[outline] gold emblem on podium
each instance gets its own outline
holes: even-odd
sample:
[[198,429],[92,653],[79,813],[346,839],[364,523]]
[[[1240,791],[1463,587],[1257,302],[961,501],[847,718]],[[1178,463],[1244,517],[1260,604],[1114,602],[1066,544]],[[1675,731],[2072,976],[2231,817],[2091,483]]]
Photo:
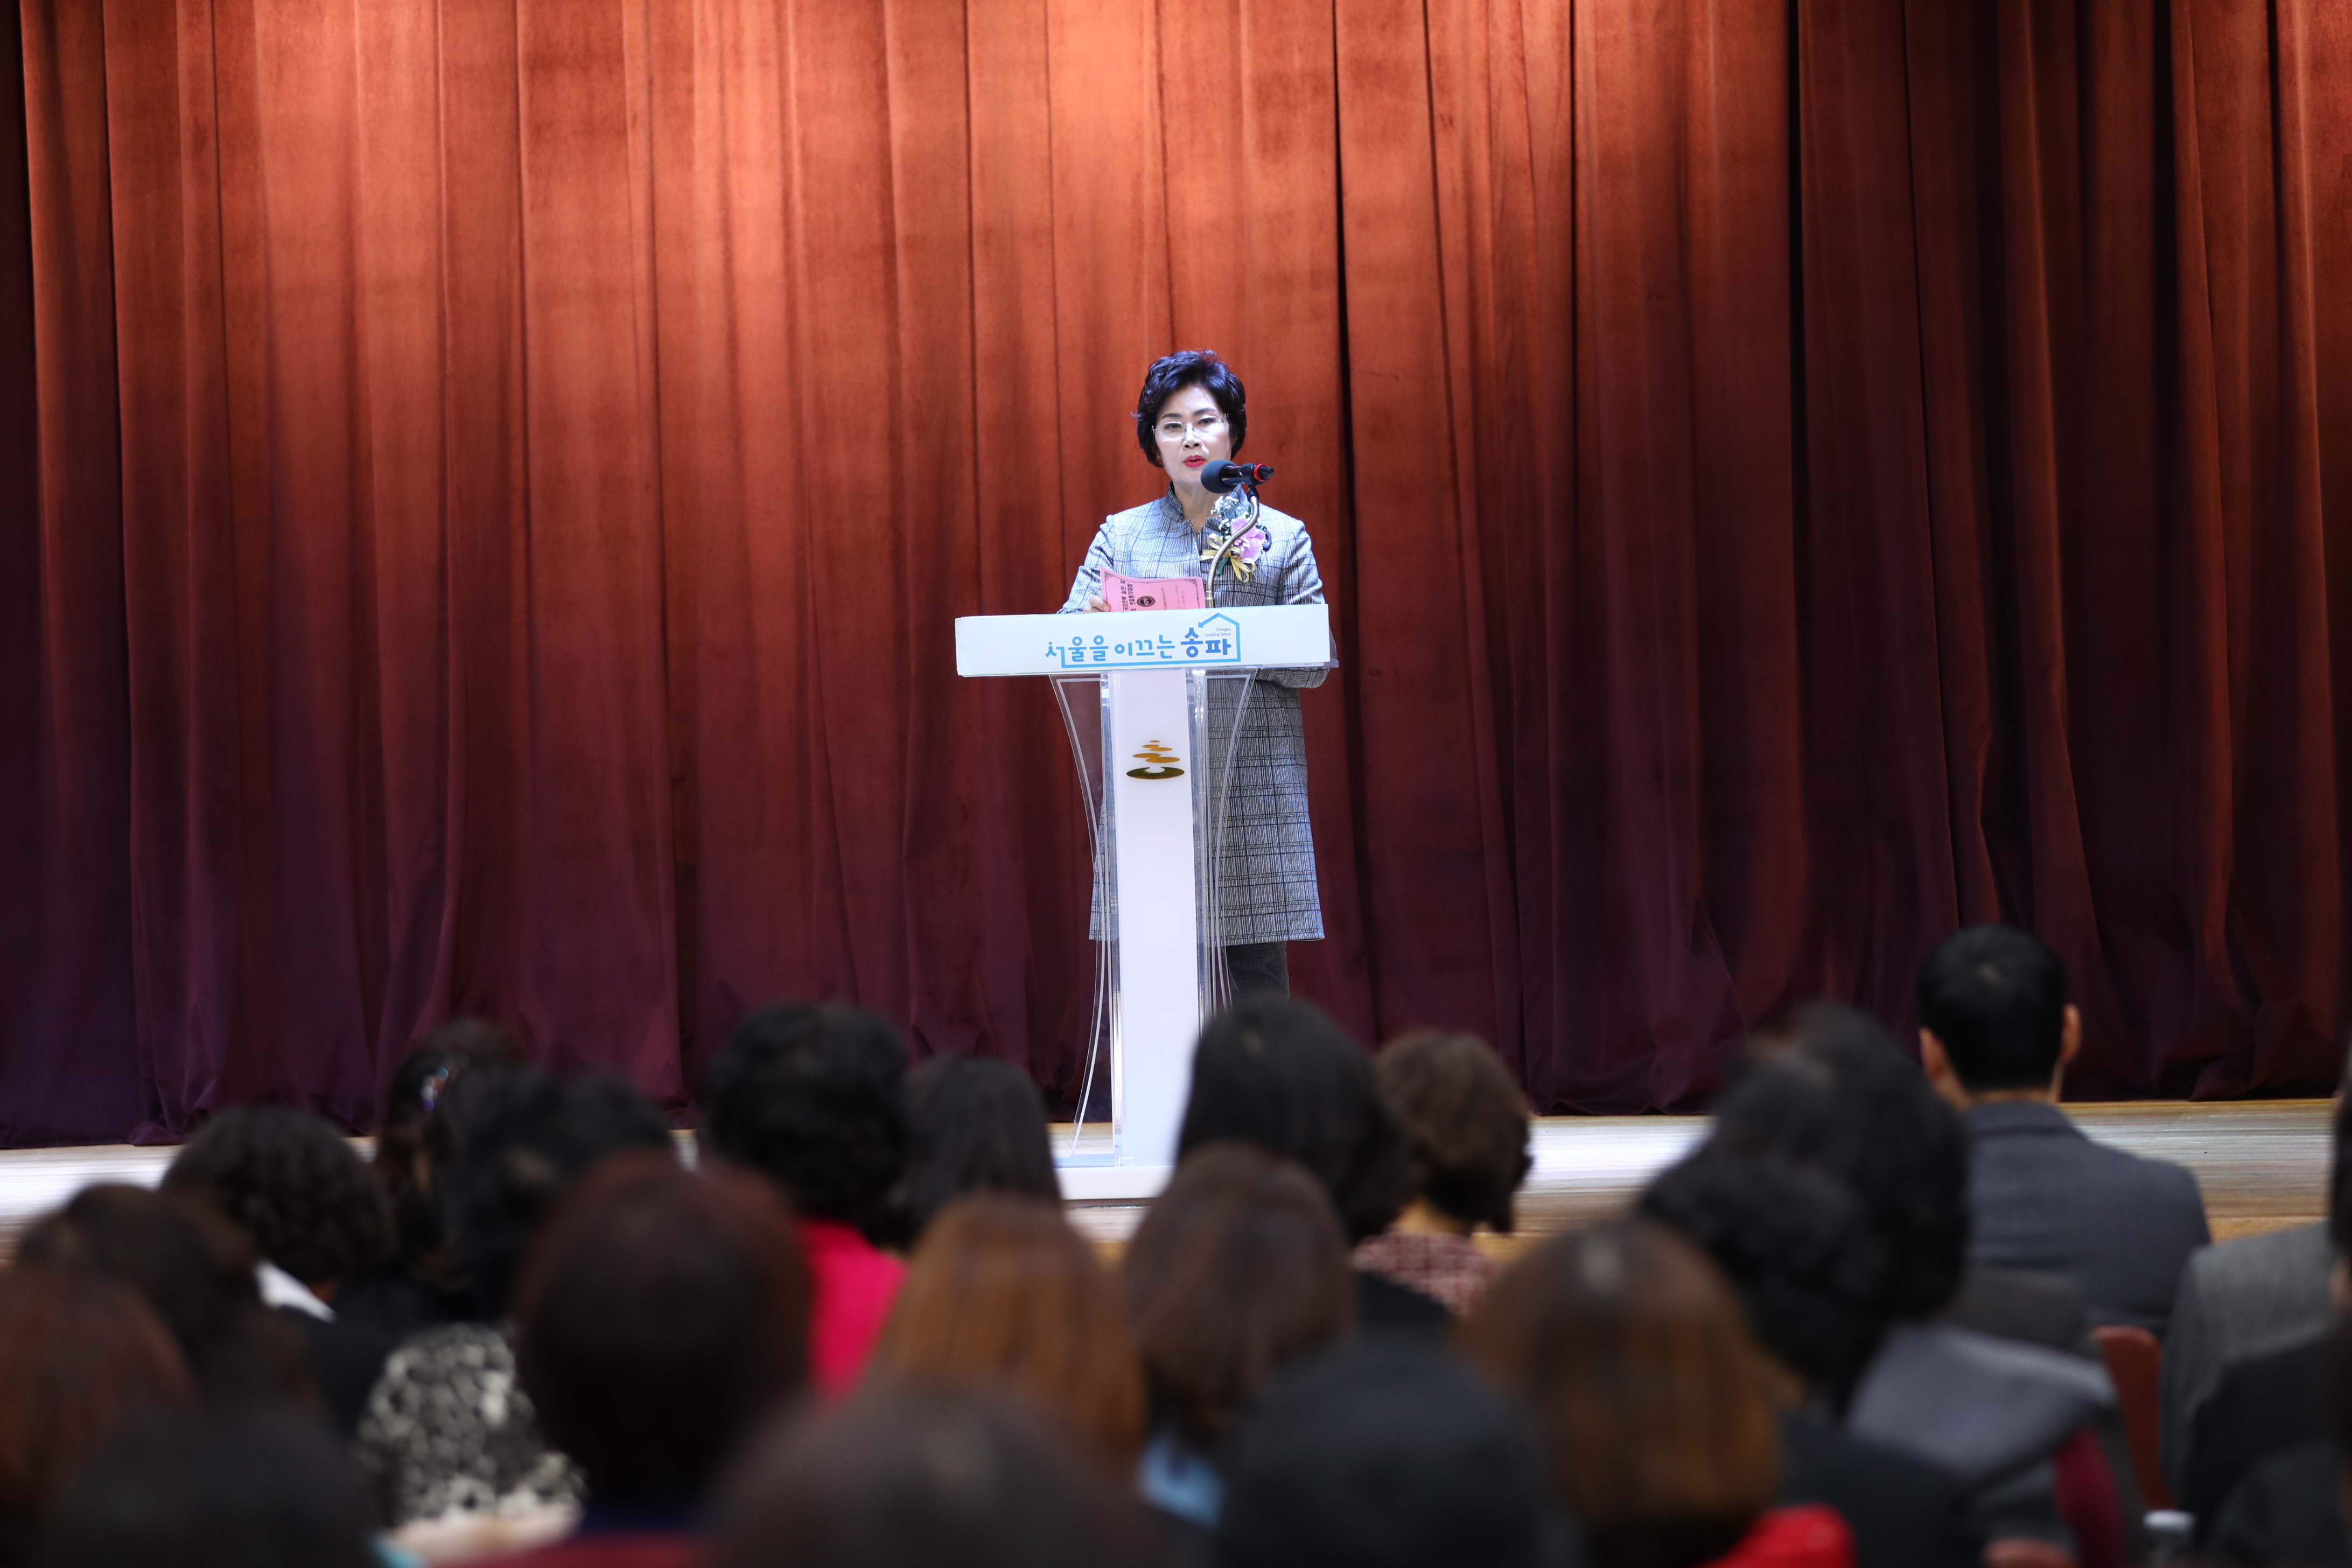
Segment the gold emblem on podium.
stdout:
[[1132,755],[1150,765],[1127,771],[1129,776],[1139,780],[1158,781],[1180,777],[1185,770],[1175,764],[1181,760],[1174,750],[1155,740],[1145,742],[1144,748]]

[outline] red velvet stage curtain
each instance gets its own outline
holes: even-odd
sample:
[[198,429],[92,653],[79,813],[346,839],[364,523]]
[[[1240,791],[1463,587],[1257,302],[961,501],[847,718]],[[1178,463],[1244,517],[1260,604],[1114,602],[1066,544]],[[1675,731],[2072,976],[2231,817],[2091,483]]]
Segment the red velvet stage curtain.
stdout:
[[2090,1023],[2085,1089],[2133,1094],[2315,1089],[2329,1079],[2343,1007],[2347,554],[2325,501],[2352,492],[2352,19],[2325,0],[1244,0],[1159,8],[1072,0],[23,0],[0,108],[0,1141],[171,1135],[232,1098],[296,1098],[357,1126],[404,1042],[452,1011],[501,1016],[553,1060],[611,1063],[677,1102],[740,1011],[770,994],[856,996],[902,1020],[924,1049],[1001,1053],[1068,1095],[1088,1003],[1085,850],[1064,741],[1041,686],[955,679],[950,618],[1052,606],[1099,517],[1150,492],[1124,417],[1143,363],[1174,345],[1215,345],[1249,378],[1255,455],[1315,531],[1347,667],[1307,703],[1328,942],[1293,951],[1297,983],[1366,1034],[1436,1022],[1492,1035],[1543,1105],[1621,1110],[1703,1101],[1747,1021],[1794,997],[1840,994],[1904,1023],[1916,960],[1961,920],[2030,923],[2065,952]]

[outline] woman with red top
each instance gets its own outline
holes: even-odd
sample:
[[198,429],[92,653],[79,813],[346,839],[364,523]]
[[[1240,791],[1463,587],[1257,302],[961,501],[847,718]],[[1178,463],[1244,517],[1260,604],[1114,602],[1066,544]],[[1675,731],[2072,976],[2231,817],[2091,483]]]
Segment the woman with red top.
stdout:
[[1766,1367],[1749,1336],[1740,1301],[1701,1252],[1662,1226],[1636,1219],[1561,1236],[1524,1258],[1498,1279],[1462,1331],[1465,1350],[1527,1409],[1542,1447],[1554,1494],[1584,1531],[1591,1560],[1603,1568],[1853,1568],[1853,1545],[1845,1521],[1825,1507],[1775,1508],[1783,1460]]
[[859,1006],[778,1005],[746,1017],[712,1069],[705,1095],[704,1148],[730,1163],[763,1174],[781,1187],[793,1205],[813,1288],[809,1352],[810,1379],[823,1394],[837,1397],[855,1385],[878,1339],[906,1268],[873,1242],[895,1222],[893,1199],[906,1171],[908,1142],[906,1100],[908,1047],[890,1024]]

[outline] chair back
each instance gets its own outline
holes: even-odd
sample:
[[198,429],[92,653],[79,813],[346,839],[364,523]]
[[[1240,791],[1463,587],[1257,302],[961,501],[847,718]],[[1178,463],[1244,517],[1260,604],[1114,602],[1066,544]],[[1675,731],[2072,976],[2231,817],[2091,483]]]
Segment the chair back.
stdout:
[[2118,1397],[2136,1478],[2146,1506],[2150,1510],[2168,1510],[2174,1506],[2161,1467],[2161,1351],[2158,1340],[2146,1330],[2128,1326],[2103,1326],[2093,1331]]

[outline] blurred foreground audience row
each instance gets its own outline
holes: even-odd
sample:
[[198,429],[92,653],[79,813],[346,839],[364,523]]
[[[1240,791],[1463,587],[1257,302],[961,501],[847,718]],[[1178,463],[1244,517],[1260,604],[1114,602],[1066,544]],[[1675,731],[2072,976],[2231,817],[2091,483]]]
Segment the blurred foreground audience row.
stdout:
[[[612,1078],[549,1076],[488,1025],[456,1024],[412,1050],[392,1082],[373,1168],[325,1121],[282,1107],[224,1110],[175,1158],[160,1191],[92,1186],[30,1229],[0,1281],[0,1561],[85,1568],[492,1562],[556,1568],[1138,1564],[1875,1568],[1933,1564],[2110,1568],[2159,1555],[2249,1563],[2351,1562],[2337,1500],[2352,1363],[2331,1348],[2330,1282],[2352,1230],[2340,1124],[2331,1226],[2212,1248],[2193,1180],[2088,1141],[2055,1104],[2081,1031],[2054,955],[2022,933],[1982,927],[1953,938],[1922,971],[1916,1051],[1850,1008],[1807,1005],[1755,1030],[1703,1144],[1656,1179],[1627,1216],[1514,1250],[1505,1242],[1531,1160],[1529,1111],[1505,1065],[1474,1037],[1413,1034],[1370,1055],[1312,1005],[1252,997],[1210,1023],[1200,1038],[1176,1174],[1111,1267],[1064,1216],[1039,1096],[1003,1063],[944,1058],[916,1068],[888,1024],[855,1007],[774,1006],[746,1020],[709,1074],[691,1169],[656,1110]],[[2120,1398],[2108,1367],[2145,1349],[2146,1398]]]

